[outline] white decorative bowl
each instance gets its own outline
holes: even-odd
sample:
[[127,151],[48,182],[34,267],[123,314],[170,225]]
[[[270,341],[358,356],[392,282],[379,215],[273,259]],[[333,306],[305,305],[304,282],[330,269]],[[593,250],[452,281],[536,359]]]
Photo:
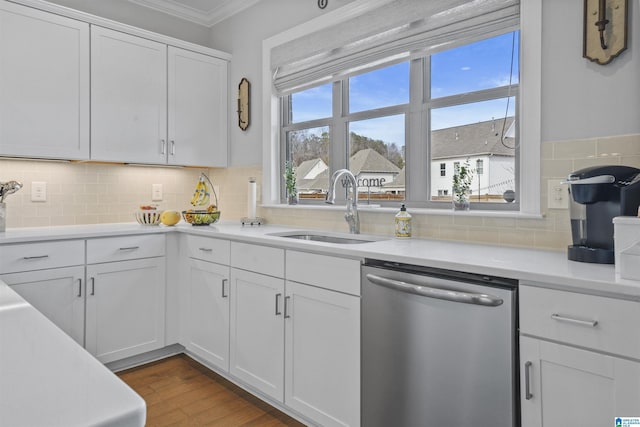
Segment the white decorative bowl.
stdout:
[[160,222],[162,211],[158,210],[139,210],[135,212],[135,217],[138,223],[142,225],[158,225]]

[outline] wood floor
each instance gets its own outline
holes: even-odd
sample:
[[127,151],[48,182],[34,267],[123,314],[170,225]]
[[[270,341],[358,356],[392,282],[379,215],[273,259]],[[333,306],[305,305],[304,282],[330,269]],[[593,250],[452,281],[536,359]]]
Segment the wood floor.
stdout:
[[305,426],[299,422],[291,418],[206,368],[185,355],[180,355],[118,373],[118,376],[143,397],[147,405],[147,427],[181,426],[222,426],[226,427],[245,426],[265,426],[269,427],[284,426]]

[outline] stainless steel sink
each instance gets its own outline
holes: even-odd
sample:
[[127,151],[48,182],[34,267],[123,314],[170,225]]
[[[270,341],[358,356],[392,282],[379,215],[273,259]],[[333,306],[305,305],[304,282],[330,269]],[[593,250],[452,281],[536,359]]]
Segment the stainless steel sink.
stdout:
[[355,234],[353,235],[342,235],[335,233],[329,233],[313,231],[297,230],[299,231],[294,231],[275,233],[268,234],[274,236],[294,239],[318,242],[341,244],[359,244],[382,240],[384,239],[373,236],[364,236]]

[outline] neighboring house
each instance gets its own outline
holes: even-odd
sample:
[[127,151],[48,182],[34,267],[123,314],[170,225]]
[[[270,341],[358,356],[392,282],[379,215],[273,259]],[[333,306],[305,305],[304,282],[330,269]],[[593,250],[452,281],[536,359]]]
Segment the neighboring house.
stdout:
[[[438,130],[432,133],[432,159],[431,163],[432,171],[431,193],[433,198],[445,196],[450,196],[453,175],[459,166],[468,160],[470,166],[474,173],[472,185],[472,195],[478,195],[496,198],[501,198],[505,190],[515,190],[515,156],[514,141],[510,136],[510,131],[513,127],[514,117],[508,117],[504,126],[505,119],[498,119]],[[502,141],[504,131],[504,144]]]
[[388,183],[393,182],[400,172],[400,168],[373,149],[364,149],[355,153],[350,159],[349,168],[356,178],[358,185],[358,191],[364,193],[368,192],[375,193],[384,192],[383,186]]
[[[350,159],[349,168],[356,178],[358,185],[358,191],[361,193],[376,193],[385,192],[383,186],[394,181],[401,171],[398,167],[376,151],[372,149],[363,149],[354,154]],[[329,170],[327,165],[320,159],[313,159],[302,162],[296,169],[296,179],[299,192],[303,194],[326,193],[329,185]]]
[[403,167],[400,172],[393,181],[389,183],[385,183],[383,186],[383,190],[385,193],[397,195],[405,195],[405,168]]
[[295,168],[296,180],[296,184],[300,193],[305,194],[309,194],[326,192],[328,185],[328,166],[321,158],[312,159],[304,161]]

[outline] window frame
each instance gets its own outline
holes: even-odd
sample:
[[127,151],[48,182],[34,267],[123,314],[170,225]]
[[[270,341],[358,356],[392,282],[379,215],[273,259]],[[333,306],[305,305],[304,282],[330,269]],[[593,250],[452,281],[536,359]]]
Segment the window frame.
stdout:
[[[329,127],[330,140],[329,153],[329,172],[348,167],[349,155],[349,122],[405,114],[405,196],[402,202],[413,208],[450,209],[450,202],[434,199],[435,195],[431,195],[431,178],[432,170],[436,165],[430,155],[430,113],[432,109],[441,108],[510,97],[515,99],[516,130],[518,125],[519,109],[519,83],[500,87],[468,92],[431,99],[429,83],[431,75],[430,56],[438,52],[432,52],[405,61],[409,62],[409,102],[402,104],[351,113],[349,109],[350,101],[349,80],[354,75],[348,75],[334,81],[332,88],[332,117],[311,120],[303,122],[292,122],[292,94],[287,94],[280,97],[281,118],[279,139],[280,147],[280,165],[291,159],[286,137],[290,131],[302,130],[325,126]],[[518,211],[521,207],[517,200],[511,203],[484,202],[478,201],[472,202],[473,210]],[[368,68],[357,75],[392,66],[400,62],[396,60]],[[517,149],[514,157],[516,189],[519,189],[519,149]],[[280,203],[286,203],[286,193],[284,180],[280,179]],[[322,200],[299,198],[298,203],[312,205],[320,204]],[[398,200],[375,202],[383,206],[397,206]],[[447,177],[446,163],[440,163],[440,177]],[[410,182],[424,183],[424,185],[409,185]],[[474,43],[469,41],[463,45]]]
[[[540,167],[541,161],[542,65],[542,0],[529,0],[520,4],[520,93],[519,112],[520,122],[517,130],[521,144],[519,193],[520,207],[519,212],[501,212],[499,217],[510,216],[529,218],[541,218],[541,196]],[[262,132],[262,171],[263,175],[262,198],[264,207],[282,207],[280,195],[280,178],[283,166],[281,162],[280,143],[281,110],[280,99],[272,83],[273,72],[270,67],[272,49],[295,39],[345,22],[352,18],[377,7],[379,2],[357,1],[295,26],[280,33],[265,39],[262,46],[262,107],[263,111]],[[414,212],[447,214],[444,210],[414,209]],[[414,122],[410,127],[406,131],[410,134],[422,131]],[[486,216],[494,216],[490,211],[476,213]],[[467,211],[465,215],[475,215],[474,211]],[[422,153],[412,153],[410,156],[417,157]],[[413,99],[411,115],[415,113]]]

